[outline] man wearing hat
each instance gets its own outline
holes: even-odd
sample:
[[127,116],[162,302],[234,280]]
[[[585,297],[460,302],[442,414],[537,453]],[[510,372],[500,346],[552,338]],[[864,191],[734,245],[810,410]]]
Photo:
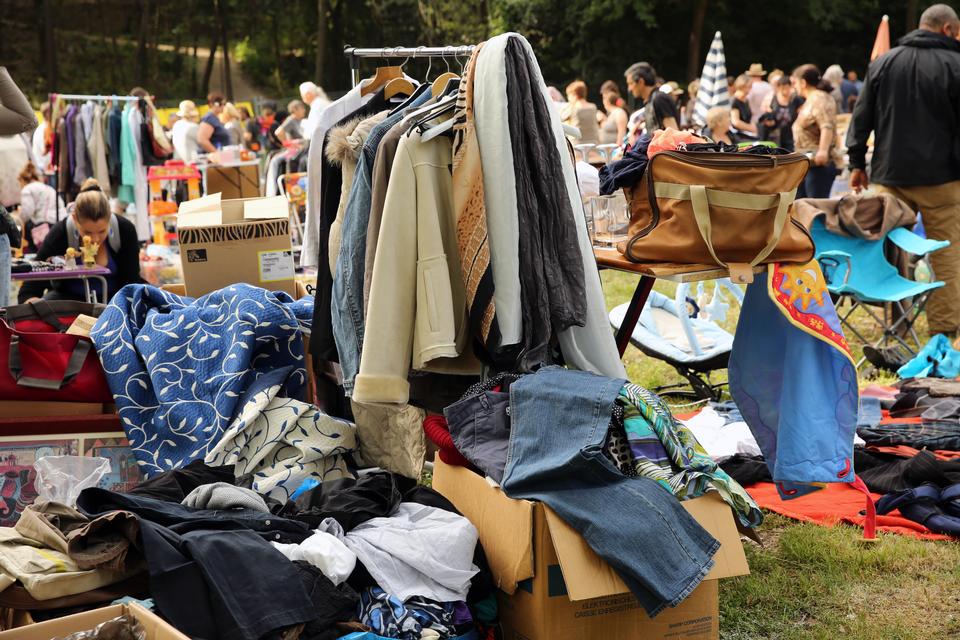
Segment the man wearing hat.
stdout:
[[176,115],[178,119],[174,124],[171,130],[171,135],[174,148],[174,158],[188,163],[193,161],[198,148],[197,136],[200,114],[194,102],[189,100],[181,101]]
[[752,116],[750,123],[756,126],[760,116],[764,113],[763,107],[767,98],[773,93],[773,88],[771,84],[763,79],[767,72],[760,63],[752,63],[747,73],[752,79],[751,87],[747,96],[747,102],[750,107]]

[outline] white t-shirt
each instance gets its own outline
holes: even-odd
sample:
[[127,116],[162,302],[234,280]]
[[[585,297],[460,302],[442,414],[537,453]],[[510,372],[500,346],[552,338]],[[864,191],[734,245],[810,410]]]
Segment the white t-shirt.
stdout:
[[171,131],[172,141],[174,146],[175,158],[187,162],[192,162],[198,150],[197,133],[199,125],[188,120],[182,119],[173,124]]
[[[57,220],[57,205],[58,197],[54,188],[41,182],[32,182],[21,189],[20,206],[20,215],[24,222],[30,221],[35,224],[49,223],[54,224]],[[60,200],[61,218],[65,216],[64,204]]]
[[51,154],[46,148],[46,136],[48,125],[46,121],[42,121],[33,133],[32,140],[32,148],[34,159],[40,172],[45,172],[49,166],[51,161]]

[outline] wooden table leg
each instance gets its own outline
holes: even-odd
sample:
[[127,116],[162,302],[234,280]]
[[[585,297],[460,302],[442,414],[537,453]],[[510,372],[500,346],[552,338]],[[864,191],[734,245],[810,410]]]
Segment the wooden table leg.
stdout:
[[620,356],[622,357],[628,345],[633,332],[639,320],[642,311],[651,292],[656,279],[649,276],[642,276],[636,288],[629,306],[627,310],[623,321],[616,334],[616,342]]

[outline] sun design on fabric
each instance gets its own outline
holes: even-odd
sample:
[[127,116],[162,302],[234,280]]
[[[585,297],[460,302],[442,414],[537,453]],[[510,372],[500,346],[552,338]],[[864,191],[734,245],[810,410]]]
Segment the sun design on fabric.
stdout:
[[792,304],[799,300],[803,311],[807,311],[812,302],[816,301],[819,305],[824,306],[823,296],[827,291],[826,284],[817,270],[806,265],[782,265],[781,270],[785,276],[781,286],[784,291],[790,294],[789,303]]

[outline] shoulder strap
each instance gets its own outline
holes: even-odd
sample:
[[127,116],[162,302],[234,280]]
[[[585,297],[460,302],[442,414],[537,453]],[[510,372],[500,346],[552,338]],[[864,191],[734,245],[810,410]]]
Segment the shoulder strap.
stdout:
[[[111,248],[115,253],[119,252],[121,245],[121,241],[118,217],[117,214],[111,214],[108,236],[108,242]],[[80,235],[72,215],[68,215],[66,219],[66,226],[68,246],[78,250],[80,246]]]

